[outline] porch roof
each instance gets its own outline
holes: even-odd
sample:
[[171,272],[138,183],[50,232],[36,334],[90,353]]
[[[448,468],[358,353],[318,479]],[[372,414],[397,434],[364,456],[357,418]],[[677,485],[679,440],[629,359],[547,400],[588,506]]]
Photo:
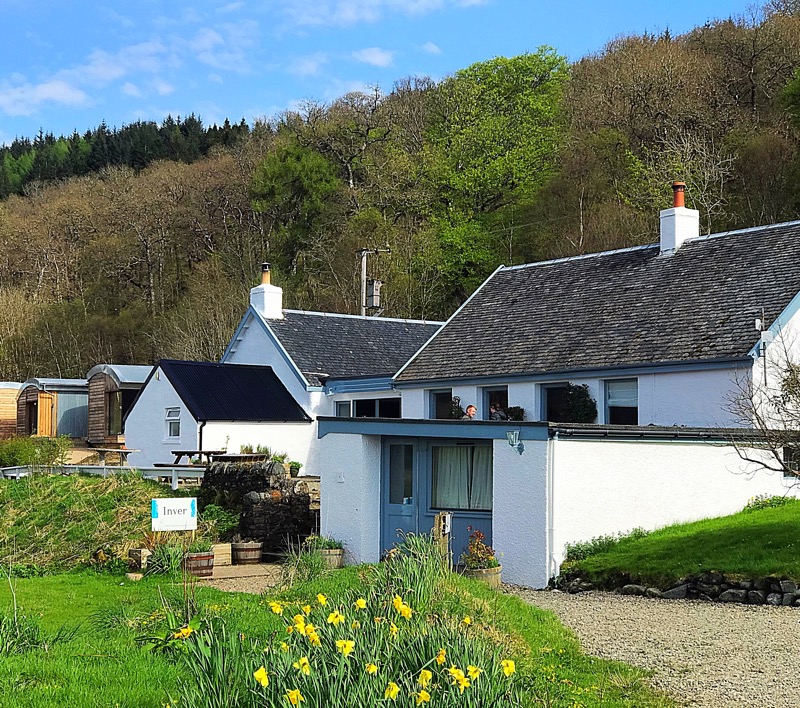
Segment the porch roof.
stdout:
[[548,436],[548,426],[547,422],[475,421],[423,419],[353,418],[322,416],[317,418],[318,428],[318,437],[322,438],[329,434],[354,434],[402,437],[420,437],[487,440],[496,439],[506,439],[506,433],[510,431],[519,431],[519,440],[546,440]]

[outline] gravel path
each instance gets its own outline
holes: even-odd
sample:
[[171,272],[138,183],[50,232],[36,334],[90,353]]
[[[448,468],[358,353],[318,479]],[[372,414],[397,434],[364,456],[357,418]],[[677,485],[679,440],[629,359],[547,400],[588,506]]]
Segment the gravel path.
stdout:
[[541,608],[554,611],[565,625],[573,630],[588,653],[604,658],[618,660],[653,671],[651,684],[676,698],[681,705],[715,707],[739,706],[773,708],[795,708],[800,705],[800,612],[798,608],[753,606],[696,601],[662,600],[595,592],[572,595],[556,592],[512,589],[522,598]]

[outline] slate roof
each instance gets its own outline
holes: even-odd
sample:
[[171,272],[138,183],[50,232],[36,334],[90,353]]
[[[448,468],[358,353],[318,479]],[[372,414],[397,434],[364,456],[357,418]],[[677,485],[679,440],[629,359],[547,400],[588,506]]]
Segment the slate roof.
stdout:
[[760,338],[753,322],[763,311],[770,325],[800,291],[800,221],[691,239],[672,255],[660,255],[658,244],[497,270],[395,379],[403,381],[530,374],[676,362],[695,362],[744,358]]
[[158,364],[194,418],[199,421],[260,421],[305,422],[311,420],[286,389],[270,367],[171,360],[161,360]]
[[442,326],[440,322],[428,322],[285,310],[283,319],[269,319],[265,321],[310,384],[317,387],[329,378],[354,378],[392,375]]

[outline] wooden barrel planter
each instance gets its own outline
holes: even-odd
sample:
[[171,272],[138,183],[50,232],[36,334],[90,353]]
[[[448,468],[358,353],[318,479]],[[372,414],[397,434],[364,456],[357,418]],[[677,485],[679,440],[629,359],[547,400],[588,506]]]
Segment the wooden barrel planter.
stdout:
[[502,570],[502,566],[498,566],[493,568],[477,569],[464,569],[463,572],[464,577],[480,580],[493,588],[498,589],[501,587],[502,580],[501,576]]
[[190,574],[199,577],[211,577],[213,573],[214,561],[214,554],[212,550],[207,552],[191,553],[187,553],[184,559],[183,564],[184,570]]
[[320,553],[327,567],[331,569],[338,569],[343,567],[344,552],[343,549],[320,549]]
[[231,544],[231,561],[232,565],[239,565],[258,564],[261,562],[262,550],[262,542],[241,542]]

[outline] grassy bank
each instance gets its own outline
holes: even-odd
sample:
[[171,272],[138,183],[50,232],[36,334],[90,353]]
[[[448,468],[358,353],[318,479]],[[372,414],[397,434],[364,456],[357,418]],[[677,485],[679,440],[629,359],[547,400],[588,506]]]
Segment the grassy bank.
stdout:
[[749,578],[776,576],[800,581],[800,502],[786,499],[780,506],[748,509],[733,515],[666,527],[639,538],[623,538],[606,550],[577,561],[565,563],[561,571],[572,577],[588,578],[603,586],[617,586],[626,582],[663,587],[679,578],[705,571],[721,571],[730,577]]

